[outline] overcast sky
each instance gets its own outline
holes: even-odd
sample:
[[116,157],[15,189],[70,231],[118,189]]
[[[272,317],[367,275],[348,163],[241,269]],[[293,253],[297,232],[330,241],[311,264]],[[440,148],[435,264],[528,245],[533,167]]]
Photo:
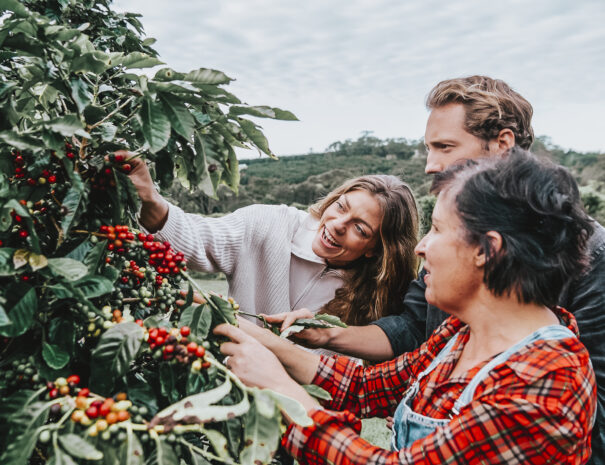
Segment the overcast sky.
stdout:
[[278,155],[298,154],[323,150],[333,141],[357,138],[366,129],[378,137],[401,137],[417,139],[423,136],[427,113],[423,101],[432,86],[442,79],[473,74],[484,74],[504,79],[534,105],[534,127],[536,134],[549,136],[555,144],[581,151],[605,151],[605,0],[503,0],[496,2],[481,0],[448,1],[440,0],[162,0],[117,0],[118,9],[140,13],[147,36],[157,38],[156,48],[167,65],[180,72],[203,67],[219,69],[235,79],[227,88],[247,103],[275,106],[292,111],[299,117],[299,122],[258,121],[264,129],[272,149]]

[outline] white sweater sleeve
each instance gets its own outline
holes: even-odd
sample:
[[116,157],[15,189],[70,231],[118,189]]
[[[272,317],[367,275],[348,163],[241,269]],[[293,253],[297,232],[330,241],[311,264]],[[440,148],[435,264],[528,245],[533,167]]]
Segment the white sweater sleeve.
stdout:
[[210,218],[199,215],[185,213],[180,207],[170,204],[168,218],[163,228],[155,234],[156,239],[169,242],[175,251],[183,252],[191,269],[210,272],[224,272],[227,276],[231,274],[240,252],[247,227],[253,226],[246,218],[246,212],[242,209],[219,218]]

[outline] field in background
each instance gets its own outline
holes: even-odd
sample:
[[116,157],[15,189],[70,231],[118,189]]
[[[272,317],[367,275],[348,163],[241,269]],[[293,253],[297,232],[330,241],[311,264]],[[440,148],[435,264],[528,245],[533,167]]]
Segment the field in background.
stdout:
[[196,283],[199,285],[202,290],[207,291],[212,291],[223,296],[227,296],[228,290],[228,285],[226,279],[195,279]]

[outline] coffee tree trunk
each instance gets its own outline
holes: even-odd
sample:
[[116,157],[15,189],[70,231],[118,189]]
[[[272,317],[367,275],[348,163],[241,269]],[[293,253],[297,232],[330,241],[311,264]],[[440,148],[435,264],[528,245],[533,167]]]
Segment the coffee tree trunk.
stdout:
[[136,229],[137,196],[127,176],[129,164],[111,154],[124,148],[152,162],[160,188],[168,187],[176,179],[188,188],[198,188],[212,196],[221,182],[236,191],[239,179],[235,147],[249,147],[273,156],[259,127],[246,116],[294,120],[294,114],[274,108],[246,106],[224,88],[232,79],[219,71],[204,68],[182,73],[164,66],[151,74],[148,69],[163,65],[152,47],[154,39],[143,39],[138,15],[113,12],[109,0],[0,0],[3,21],[0,28],[0,455],[1,464],[53,463],[148,464],[269,463],[283,429],[280,409],[286,409],[295,418],[306,421],[300,406],[271,392],[247,388],[224,367],[211,328],[223,322],[234,323],[238,304],[216,295],[204,294],[205,304],[193,306],[191,284],[184,308],[174,304],[187,275],[186,258],[177,250]]

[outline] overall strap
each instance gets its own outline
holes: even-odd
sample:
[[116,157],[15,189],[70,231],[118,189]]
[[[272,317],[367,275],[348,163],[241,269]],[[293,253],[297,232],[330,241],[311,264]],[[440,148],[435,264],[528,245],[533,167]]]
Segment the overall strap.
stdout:
[[461,409],[467,405],[472,401],[476,388],[488,375],[491,370],[496,366],[504,362],[523,347],[539,340],[558,340],[568,338],[575,338],[576,336],[573,332],[563,325],[551,325],[540,328],[495,357],[482,367],[465,388],[453,407],[453,414],[457,415]]
[[435,367],[451,352],[452,348],[457,340],[459,333],[456,333],[448,342],[438,354],[431,362],[427,368],[419,375],[416,381],[417,382],[427,375],[432,372]]

